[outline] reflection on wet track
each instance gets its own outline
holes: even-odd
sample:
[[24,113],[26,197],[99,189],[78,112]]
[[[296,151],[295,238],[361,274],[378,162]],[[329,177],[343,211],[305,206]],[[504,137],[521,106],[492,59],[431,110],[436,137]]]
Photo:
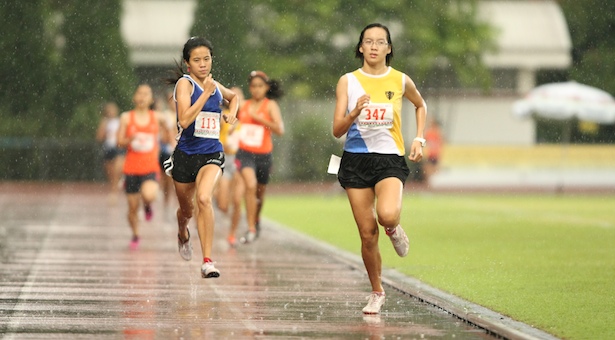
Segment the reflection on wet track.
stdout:
[[409,339],[437,338],[480,339],[489,338],[483,330],[474,328],[443,312],[392,289],[387,290],[387,301],[380,316],[364,316],[361,311],[370,290],[364,272],[353,268],[330,252],[293,238],[293,234],[263,226],[262,237],[253,244],[232,248],[227,247],[225,237],[228,225],[219,215],[213,257],[222,276],[216,279],[202,279],[200,275],[200,253],[194,228],[192,232],[195,255],[191,262],[184,262],[177,252],[175,225],[157,203],[153,222],[142,222],[140,250],[129,251],[130,232],[125,218],[126,208],[121,197],[117,205],[110,205],[104,189],[98,184],[0,184],[0,333],[6,338],[92,338],[185,339],[264,338]]

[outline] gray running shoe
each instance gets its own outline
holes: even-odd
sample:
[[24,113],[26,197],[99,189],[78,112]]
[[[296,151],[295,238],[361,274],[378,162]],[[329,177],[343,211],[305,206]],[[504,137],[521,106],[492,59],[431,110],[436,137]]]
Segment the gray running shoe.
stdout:
[[179,253],[182,258],[187,261],[190,261],[192,257],[193,250],[190,241],[190,233],[188,229],[188,239],[183,242],[182,241],[179,234],[178,235],[178,245]]
[[397,253],[400,257],[404,257],[408,254],[409,246],[409,239],[400,224],[394,230],[392,234],[388,235]]
[[245,235],[240,238],[240,242],[243,244],[251,243],[255,241],[257,237],[257,233],[253,231],[248,231]]

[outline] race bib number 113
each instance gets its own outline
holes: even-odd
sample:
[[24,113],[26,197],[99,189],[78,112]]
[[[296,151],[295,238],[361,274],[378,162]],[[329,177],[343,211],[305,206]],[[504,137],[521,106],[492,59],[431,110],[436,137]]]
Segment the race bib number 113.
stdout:
[[198,115],[195,121],[195,125],[194,136],[202,138],[219,139],[220,135],[220,114],[213,112],[207,112],[202,111]]

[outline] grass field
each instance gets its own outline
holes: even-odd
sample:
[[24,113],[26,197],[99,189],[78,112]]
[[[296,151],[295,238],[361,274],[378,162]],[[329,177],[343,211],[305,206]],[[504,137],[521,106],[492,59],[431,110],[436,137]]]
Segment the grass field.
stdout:
[[[615,225],[615,196],[588,196],[521,194],[438,194],[418,193],[404,196],[402,223],[411,240],[411,248],[408,258],[397,257],[387,237],[380,238],[383,264],[436,287],[563,338],[572,339],[615,339]],[[279,195],[268,196],[264,209],[264,216],[346,250],[359,254],[360,244],[355,224],[345,195]]]

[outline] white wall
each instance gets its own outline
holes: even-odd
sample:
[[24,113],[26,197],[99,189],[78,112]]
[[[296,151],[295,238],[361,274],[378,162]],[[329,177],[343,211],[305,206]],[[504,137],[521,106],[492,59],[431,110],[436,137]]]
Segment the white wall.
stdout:
[[[437,117],[441,122],[448,143],[452,144],[481,145],[533,145],[535,141],[535,125],[532,119],[521,119],[514,117],[511,111],[512,103],[518,98],[506,97],[442,97],[438,99],[425,98],[428,104],[428,115]],[[410,131],[414,134],[414,125],[411,121]],[[406,109],[410,110],[410,105],[406,105]]]
[[189,31],[193,24],[196,0],[176,0],[172,1],[150,0],[124,0],[121,21],[121,33],[129,48],[130,60],[134,65],[143,66],[174,66],[174,61],[180,59],[183,46],[189,37]]

